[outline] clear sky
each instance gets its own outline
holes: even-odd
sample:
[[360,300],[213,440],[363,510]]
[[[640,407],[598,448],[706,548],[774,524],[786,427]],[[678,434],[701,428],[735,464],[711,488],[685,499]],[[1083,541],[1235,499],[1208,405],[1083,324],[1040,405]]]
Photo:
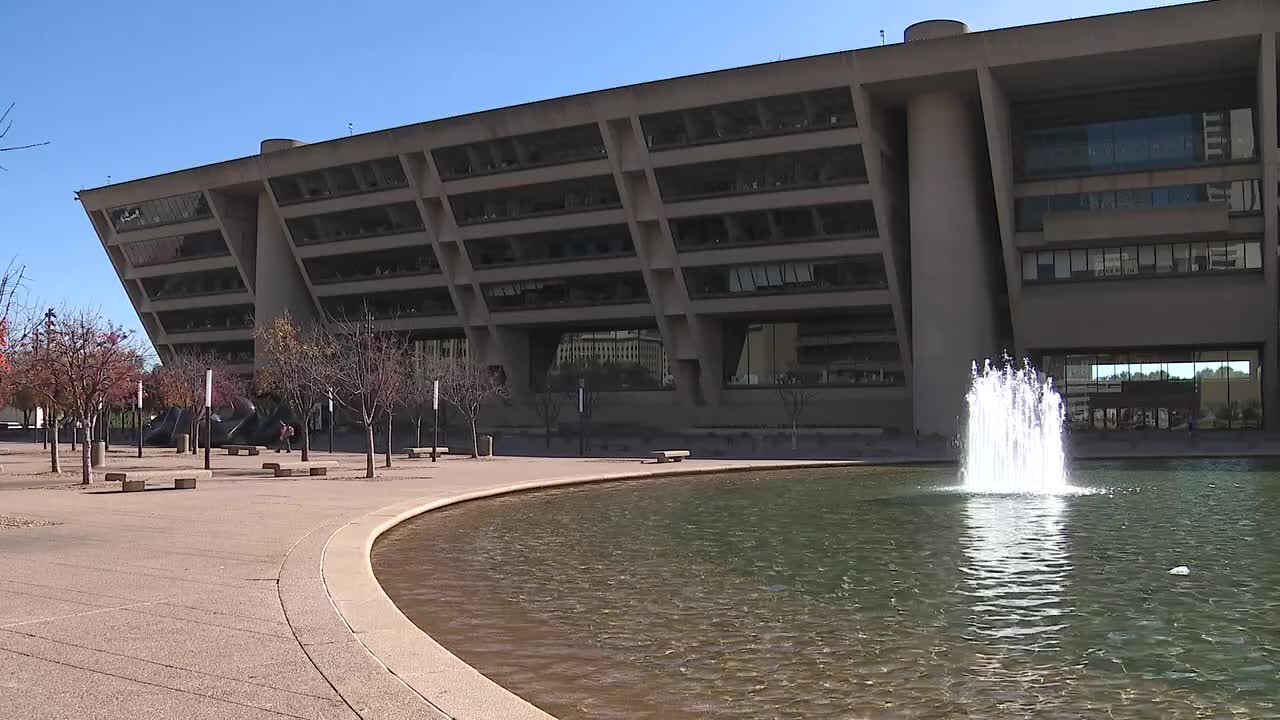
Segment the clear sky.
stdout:
[[1171,4],[1145,0],[893,0],[809,0],[800,3],[775,0],[650,0],[646,2],[493,0],[443,1],[220,0],[216,2],[9,0],[0,4],[0,103],[16,102],[14,126],[3,146],[49,140],[47,147],[0,154],[0,263],[14,256],[27,267],[31,295],[44,303],[92,304],[118,322],[142,332],[130,304],[73,192],[77,190],[254,154],[261,138],[288,137],[311,142],[346,135],[348,121],[363,132],[539,99],[705,71],[880,44],[880,28],[889,42],[900,41],[904,27],[922,19],[955,18],[981,30]]

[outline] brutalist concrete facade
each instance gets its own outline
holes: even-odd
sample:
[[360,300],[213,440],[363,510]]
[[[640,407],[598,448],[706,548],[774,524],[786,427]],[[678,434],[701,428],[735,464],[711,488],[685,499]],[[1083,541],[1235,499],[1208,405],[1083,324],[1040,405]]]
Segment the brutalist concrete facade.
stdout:
[[748,427],[784,422],[777,386],[812,392],[803,424],[954,434],[972,361],[1005,353],[1044,362],[1070,394],[1075,427],[1275,427],[1277,359],[1277,38],[1280,4],[1263,0],[1219,1],[976,33],[955,21],[929,21],[908,28],[903,43],[690,76],[516,106],[316,143],[265,140],[258,155],[80,192],[83,206],[160,354],[191,346],[217,350],[248,371],[253,363],[253,323],[282,313],[322,322],[369,305],[390,329],[425,340],[465,338],[470,354],[504,369],[513,394],[510,422],[536,422],[524,404],[566,347],[603,347],[573,333],[613,333],[618,347],[645,348],[651,383],[623,382],[600,408],[598,421],[669,427]]

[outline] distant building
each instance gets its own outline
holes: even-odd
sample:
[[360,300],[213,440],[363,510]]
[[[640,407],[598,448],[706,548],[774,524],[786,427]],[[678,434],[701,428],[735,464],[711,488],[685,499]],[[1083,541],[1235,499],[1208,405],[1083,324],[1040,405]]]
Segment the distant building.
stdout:
[[610,89],[315,143],[267,139],[258,155],[80,192],[82,203],[159,353],[210,348],[248,372],[254,360],[253,323],[286,311],[299,318],[342,318],[370,308],[385,326],[439,352],[463,352],[503,370],[513,397],[503,412],[519,417],[527,397],[569,362],[621,363],[627,368],[600,380],[618,385],[602,412],[614,420],[658,426],[756,426],[781,422],[778,385],[816,388],[803,423],[956,433],[972,362],[1003,354],[1033,359],[1057,381],[1075,429],[1280,428],[1277,242],[1277,57],[1280,3],[1263,0],[1217,1],[975,33],[957,21],[929,21],[907,28],[905,42]]

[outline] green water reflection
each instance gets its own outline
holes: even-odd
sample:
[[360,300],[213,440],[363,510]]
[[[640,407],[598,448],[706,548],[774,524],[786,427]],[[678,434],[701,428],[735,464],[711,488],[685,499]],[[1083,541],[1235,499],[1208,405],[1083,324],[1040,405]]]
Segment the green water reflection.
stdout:
[[[1053,498],[968,496],[954,491],[953,469],[839,469],[615,483],[489,500],[429,514],[391,531],[374,547],[374,569],[389,595],[413,621],[484,673],[560,718],[925,717],[1165,717],[1280,716],[1280,465],[1242,461],[1089,464],[1073,469],[1073,483],[1106,492]],[[1186,578],[1167,574],[1176,565],[1192,566]]]

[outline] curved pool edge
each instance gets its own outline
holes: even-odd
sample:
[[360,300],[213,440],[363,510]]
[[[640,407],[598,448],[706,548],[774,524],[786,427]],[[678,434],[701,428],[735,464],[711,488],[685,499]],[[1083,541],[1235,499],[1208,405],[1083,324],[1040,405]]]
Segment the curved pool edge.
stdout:
[[[373,572],[370,553],[378,537],[396,525],[430,511],[474,500],[555,487],[626,480],[760,470],[924,464],[920,460],[887,459],[851,461],[747,461],[731,462],[687,461],[687,467],[653,464],[622,472],[589,472],[578,475],[560,475],[517,482],[499,482],[460,492],[396,503],[360,517],[340,527],[329,537],[320,559],[322,579],[330,601],[355,640],[393,677],[395,683],[422,698],[424,715],[459,720],[551,720],[555,718],[482,674],[412,623],[386,595]],[[323,674],[346,671],[345,667],[328,668],[317,665]],[[351,689],[352,693],[366,692],[364,686]]]

